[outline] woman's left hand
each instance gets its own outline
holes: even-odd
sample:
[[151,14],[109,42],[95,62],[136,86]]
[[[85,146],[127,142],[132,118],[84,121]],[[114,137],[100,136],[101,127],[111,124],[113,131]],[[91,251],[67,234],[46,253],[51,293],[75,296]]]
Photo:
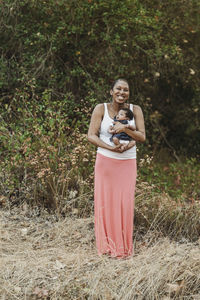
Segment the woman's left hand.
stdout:
[[123,124],[119,122],[114,122],[114,127],[113,128],[115,132],[115,133],[119,133],[124,132],[124,130],[126,126]]

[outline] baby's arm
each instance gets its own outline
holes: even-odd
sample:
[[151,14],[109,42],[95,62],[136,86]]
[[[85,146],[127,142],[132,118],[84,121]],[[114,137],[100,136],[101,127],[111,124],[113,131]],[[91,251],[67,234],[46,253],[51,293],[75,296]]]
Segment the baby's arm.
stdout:
[[111,124],[108,129],[108,131],[110,134],[114,134],[115,132],[113,124]]
[[132,124],[134,123],[130,121],[130,122],[127,123],[129,124],[124,125],[131,130],[135,131],[136,129],[135,125]]
[[136,127],[132,125],[128,124],[126,124],[126,127],[134,131],[135,129],[136,131]]

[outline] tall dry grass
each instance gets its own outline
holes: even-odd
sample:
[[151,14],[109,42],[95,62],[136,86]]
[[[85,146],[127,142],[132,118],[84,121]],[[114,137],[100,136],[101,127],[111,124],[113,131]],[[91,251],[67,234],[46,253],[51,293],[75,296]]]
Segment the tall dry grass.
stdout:
[[200,235],[200,202],[199,200],[192,202],[186,200],[182,201],[174,199],[164,192],[160,193],[154,191],[154,186],[152,186],[146,182],[138,182],[136,190],[135,209],[135,224],[141,228],[143,228],[143,232],[145,233],[149,230],[157,231],[164,235],[177,240],[186,239],[190,241],[194,241],[198,239]]
[[108,300],[115,299],[119,300],[146,299],[164,299],[200,299],[200,239],[195,242],[181,242],[171,241],[155,230],[150,230],[144,235],[140,235],[141,228],[137,227],[134,233],[134,242],[135,252],[134,256],[126,260],[111,259],[106,256],[98,257],[96,251],[94,241],[93,218],[79,219],[70,217],[61,219],[43,212],[40,216],[36,209],[31,211],[27,206],[21,210],[18,208],[0,212],[0,271],[0,300],[16,299],[20,300],[45,299],[98,299]]

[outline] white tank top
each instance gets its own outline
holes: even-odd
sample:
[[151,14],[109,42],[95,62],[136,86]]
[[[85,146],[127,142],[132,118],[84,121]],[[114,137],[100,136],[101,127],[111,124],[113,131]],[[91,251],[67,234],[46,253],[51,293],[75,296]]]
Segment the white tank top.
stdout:
[[[113,135],[107,132],[110,126],[113,121],[113,119],[109,116],[107,107],[107,103],[104,103],[104,115],[103,119],[101,123],[99,137],[102,140],[107,144],[114,146],[114,143],[110,141],[110,137]],[[136,157],[136,146],[133,147],[127,150],[122,153],[114,152],[104,148],[100,147],[98,147],[97,152],[107,157],[122,160],[131,159],[135,159]],[[133,112],[133,104],[130,104],[130,108]],[[135,122],[134,117],[133,120],[135,126]]]

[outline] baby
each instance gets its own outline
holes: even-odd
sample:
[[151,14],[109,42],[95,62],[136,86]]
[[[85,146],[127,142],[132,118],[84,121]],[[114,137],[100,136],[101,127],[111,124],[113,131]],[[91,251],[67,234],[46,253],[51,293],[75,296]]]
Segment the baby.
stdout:
[[[114,117],[114,122],[119,122],[126,125],[126,127],[134,131],[137,128],[134,126],[134,122],[132,121],[133,117],[133,113],[130,109],[126,108],[122,108],[118,113],[117,116]],[[136,142],[128,135],[124,132],[122,132],[115,134],[114,125],[115,124],[111,124],[108,130],[109,133],[113,134],[111,138],[110,139],[115,145],[119,145],[121,140],[123,142],[120,144],[129,144],[130,147],[135,146]]]

